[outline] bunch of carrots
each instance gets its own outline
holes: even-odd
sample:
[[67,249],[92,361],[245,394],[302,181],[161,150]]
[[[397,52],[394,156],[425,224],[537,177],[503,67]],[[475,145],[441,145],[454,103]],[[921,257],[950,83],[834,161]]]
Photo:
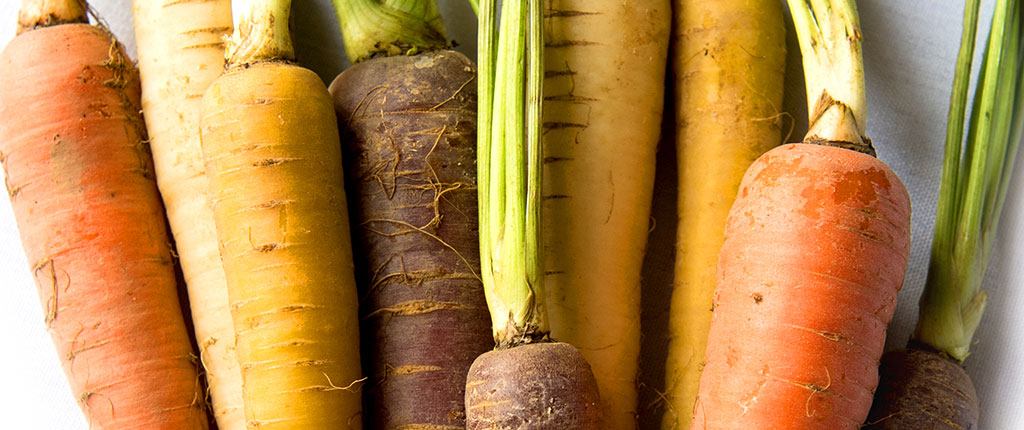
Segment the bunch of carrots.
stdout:
[[[978,398],[963,365],[987,298],[980,286],[1024,127],[1024,9],[1017,0],[998,0],[969,122],[964,118],[980,1],[968,0],[949,120],[934,246],[918,327],[906,350],[883,355],[886,332],[908,266],[911,198],[897,174],[878,158],[868,131],[861,28],[855,0],[787,0],[803,62],[809,128],[801,142],[781,145],[789,114],[781,111],[786,52],[783,1],[640,0],[469,0],[478,17],[477,63],[453,50],[436,0],[334,0],[349,67],[328,85],[299,62],[290,31],[292,0],[133,1],[138,66],[83,0],[22,0],[17,35],[0,54],[0,89],[0,163],[45,318],[75,398],[90,426],[101,429],[579,429],[626,430],[638,427],[641,361],[664,367],[663,409],[648,421],[669,429],[740,429],[977,428]],[[641,271],[647,244],[658,142],[662,137],[675,142],[678,168],[678,230],[666,358],[641,357]]]

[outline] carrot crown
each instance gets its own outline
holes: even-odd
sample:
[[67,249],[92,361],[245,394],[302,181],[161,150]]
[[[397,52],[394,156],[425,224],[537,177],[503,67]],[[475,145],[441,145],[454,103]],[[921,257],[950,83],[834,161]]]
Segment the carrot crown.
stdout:
[[288,25],[292,0],[244,0],[235,24],[233,33],[227,44],[225,55],[228,67],[243,66],[266,61],[295,61],[295,54]]
[[805,78],[810,127],[803,142],[838,146],[874,155],[870,140],[866,136],[866,92],[861,47],[862,37],[855,0],[788,0],[801,50]]
[[965,5],[964,26],[951,99],[942,177],[932,252],[925,289],[921,299],[919,320],[914,335],[915,340],[961,361],[968,356],[971,343],[984,311],[987,297],[981,286],[1024,126],[1024,31],[1022,25],[1024,10],[1017,0],[1001,0],[997,3],[977,84],[967,138],[963,138],[966,105],[977,27],[979,0],[969,0]]
[[88,23],[87,13],[88,7],[85,0],[23,0],[21,8],[19,12],[17,34],[37,28],[70,23]]
[[445,47],[447,43],[443,23],[435,0],[333,0],[349,60],[355,63],[379,54],[392,55],[414,53],[424,49],[437,49]]
[[482,277],[486,299],[491,314],[494,338],[499,347],[510,347],[547,338],[548,326],[540,275],[541,268],[539,248],[541,165],[540,128],[542,69],[542,16],[540,0],[504,0],[502,4],[500,29],[497,25],[496,0],[485,0],[479,3],[479,41],[478,188],[480,207],[480,241]]

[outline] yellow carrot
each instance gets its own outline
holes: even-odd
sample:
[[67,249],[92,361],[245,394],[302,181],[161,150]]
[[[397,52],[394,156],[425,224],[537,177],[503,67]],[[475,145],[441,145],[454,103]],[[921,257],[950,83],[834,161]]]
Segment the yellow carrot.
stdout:
[[577,346],[592,367],[599,386],[604,425],[608,429],[633,429],[636,425],[638,359],[640,350],[640,273],[648,233],[655,161],[663,104],[665,64],[668,46],[670,12],[668,0],[616,1],[551,0],[547,5],[544,96],[544,201],[543,205],[544,279],[552,338]]
[[773,0],[717,0],[713,2],[697,0],[677,0],[672,61],[675,92],[675,138],[678,162],[678,222],[674,287],[670,312],[668,357],[666,364],[666,398],[668,403],[663,419],[663,429],[688,429],[698,389],[711,317],[719,250],[722,244],[725,221],[744,173],[756,158],[781,142],[781,110],[785,56],[785,34],[781,3]]
[[289,0],[255,0],[243,11],[227,50],[229,68],[205,92],[201,125],[203,154],[210,183],[212,205],[226,275],[244,387],[245,418],[249,429],[340,429],[361,428],[361,375],[358,346],[357,305],[337,124],[332,103],[324,83],[312,72],[292,64],[294,53],[288,33]]
[[201,2],[156,2],[148,0],[134,0],[133,16],[142,84],[142,103],[152,149],[157,180],[175,240],[188,291],[192,317],[208,384],[215,420],[221,430],[241,430],[245,428],[243,413],[241,376],[235,352],[234,332],[230,314],[226,281],[218,252],[213,216],[207,193],[209,181],[204,174],[199,131],[199,119],[203,92],[222,73],[224,60],[222,37],[232,31],[230,0],[213,0]]

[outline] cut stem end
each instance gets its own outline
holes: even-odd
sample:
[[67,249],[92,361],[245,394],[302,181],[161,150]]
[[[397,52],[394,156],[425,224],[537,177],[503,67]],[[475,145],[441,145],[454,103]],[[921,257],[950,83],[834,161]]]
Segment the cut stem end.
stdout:
[[375,0],[334,0],[333,2],[339,21],[347,55],[350,61],[354,63],[377,56],[409,55],[426,50],[444,49],[448,46],[441,17],[435,0],[409,0],[402,2],[382,2]]
[[867,154],[875,157],[876,153],[870,139],[860,133],[853,110],[846,104],[831,97],[827,91],[823,91],[810,118],[810,126],[807,134],[804,139],[804,143],[809,143],[844,148]]
[[291,0],[250,0],[248,8],[242,11],[233,33],[227,44],[225,55],[227,62],[227,67],[246,66],[259,62],[272,61],[295,61],[295,54],[290,33],[289,24]]
[[801,51],[806,88],[810,126],[806,142],[838,146],[874,155],[870,142],[866,137],[866,90],[861,47],[862,41],[858,14],[854,0],[788,0]]
[[87,11],[88,7],[85,0],[23,0],[19,14],[16,35],[34,29],[64,24],[79,23],[88,23]]

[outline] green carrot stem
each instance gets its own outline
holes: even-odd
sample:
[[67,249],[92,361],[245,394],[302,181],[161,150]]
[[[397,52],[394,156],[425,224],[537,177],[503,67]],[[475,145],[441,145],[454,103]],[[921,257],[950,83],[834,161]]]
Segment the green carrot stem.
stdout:
[[[988,228],[984,232],[985,236],[994,234],[1004,205],[1009,183],[1014,167],[1023,129],[1021,104],[1024,104],[1024,72],[1024,13],[1024,9],[1017,0],[1014,5],[1010,30],[1007,35],[1005,50],[1006,56],[1003,63],[1009,66],[1015,73],[1003,72],[999,74],[1001,95],[997,112],[1002,112],[1007,117],[999,121],[995,134],[996,142],[1008,142],[1004,157],[994,157],[992,162],[1003,165],[1001,169],[992,169],[996,177],[992,178],[995,195],[988,201],[992,202],[987,208],[984,223]],[[993,152],[994,156],[999,152]]]
[[861,34],[857,9],[854,0],[788,0],[801,50],[806,87],[810,127],[804,141],[812,143],[830,143],[873,154],[870,142],[866,137],[866,98],[864,72],[861,48]]
[[[541,148],[542,130],[543,79],[544,67],[541,47],[544,47],[543,30],[541,24],[543,20],[543,13],[540,0],[528,1],[529,24],[528,29],[527,87],[526,120],[526,146],[527,168],[526,225],[525,252],[528,283],[534,286],[533,292],[543,299],[541,278],[540,243],[541,207],[541,169],[543,157]],[[538,310],[534,312],[546,316],[546,311],[543,306],[544,300],[536,300]]]
[[[493,285],[491,261],[487,256],[491,247],[489,240],[490,222],[491,218],[489,208],[491,184],[490,154],[492,150],[493,105],[497,34],[497,19],[496,0],[484,0],[478,9],[478,109],[477,162],[479,237],[479,243],[481,255],[481,277],[484,285]],[[488,304],[497,301],[491,288],[484,288]]]
[[[1017,45],[1017,51],[1016,94],[1012,109],[1012,115],[1008,141],[1010,146],[1004,161],[1003,175],[1000,181],[999,189],[998,202],[993,212],[994,218],[990,221],[993,226],[997,226],[1008,192],[1009,184],[1015,165],[1020,144],[1024,138],[1024,39],[1024,6],[1018,5],[1017,23],[1018,28],[1015,34],[1019,36],[1014,40]],[[1011,79],[1015,75],[1007,72],[1007,77]],[[989,232],[995,232],[994,227]]]
[[[970,71],[974,53],[980,0],[968,0],[965,4],[961,42],[957,60],[948,118],[944,160],[939,193],[945,195],[957,192],[959,179],[959,166],[963,141],[964,117],[966,109],[970,78]],[[933,245],[933,253],[948,254],[953,245],[946,239],[952,236],[941,232],[951,232],[957,220],[959,198],[939,199]]]
[[341,29],[348,58],[354,63],[364,60],[376,54],[393,55],[412,53],[422,50],[444,48],[447,44],[443,23],[435,0],[345,0],[333,0]]
[[[502,183],[497,189],[504,191],[492,193],[491,216],[500,215],[501,223],[492,231],[491,242],[494,246],[490,253],[496,284],[505,306],[509,307],[512,326],[507,328],[514,332],[524,327],[533,308],[534,293],[526,282],[525,251],[525,202],[523,197],[525,189],[524,131],[525,121],[524,100],[521,94],[525,83],[525,75],[521,67],[525,60],[525,23],[523,10],[524,0],[503,0],[496,73],[495,118],[502,130],[493,140],[499,150],[492,153],[491,162],[500,166],[492,172],[492,186]],[[495,179],[493,174],[501,174],[503,178]]]
[[17,34],[37,28],[70,23],[88,23],[87,12],[88,7],[85,0],[23,0],[19,12]]
[[232,35],[227,43],[225,55],[229,67],[247,65],[268,61],[295,61],[295,54],[288,25],[292,0],[247,0],[241,10]]
[[497,18],[494,0],[484,0],[479,3],[480,29],[480,99],[478,153],[478,182],[480,201],[481,264],[485,294],[491,314],[494,337],[499,347],[508,347],[544,338],[548,330],[540,282],[539,239],[540,171],[540,115],[542,66],[541,59],[541,8],[538,0],[505,0],[502,5],[500,28],[495,32]]
[[961,142],[966,99],[965,81],[969,79],[978,8],[977,0],[971,0],[965,6],[964,34],[961,45],[951,105],[942,182],[933,249],[928,278],[921,300],[919,321],[913,339],[962,361],[968,356],[971,343],[984,311],[987,297],[981,286],[1020,141],[1023,97],[1022,90],[1022,10],[1017,0],[1001,0],[997,3],[982,65],[966,141]]

